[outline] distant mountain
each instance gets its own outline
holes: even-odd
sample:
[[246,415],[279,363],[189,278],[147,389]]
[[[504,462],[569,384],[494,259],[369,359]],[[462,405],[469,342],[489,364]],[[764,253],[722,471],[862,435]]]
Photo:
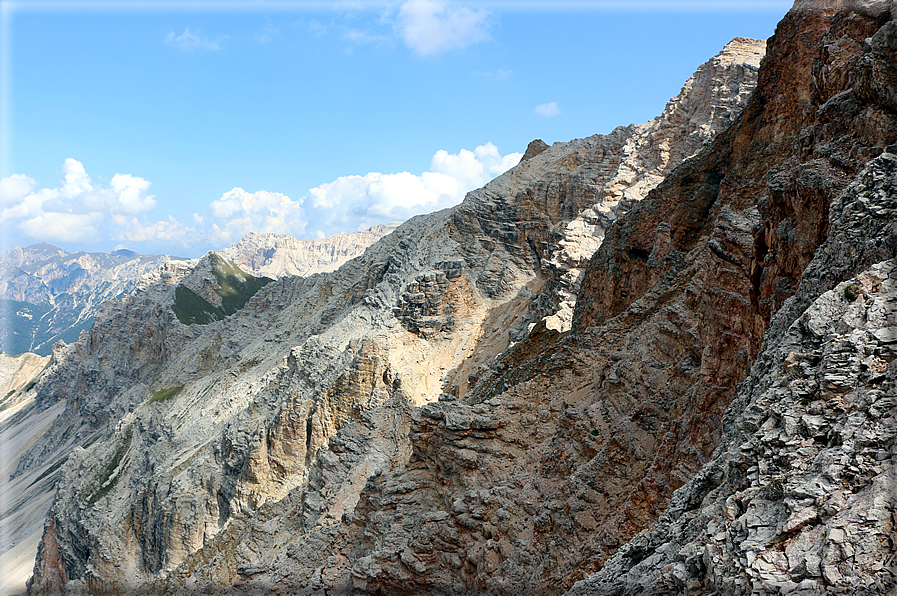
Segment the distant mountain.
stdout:
[[[71,253],[47,243],[39,243],[23,248],[15,246],[0,254],[0,325],[3,331],[0,340],[0,350],[12,355],[30,352],[49,356],[53,344],[60,340],[70,343],[77,340],[81,331],[89,329],[100,306],[105,300],[115,300],[133,291],[140,277],[171,261],[187,261],[183,258],[166,255],[143,255],[124,249],[106,253]],[[363,253],[366,248],[398,227],[398,221],[357,232],[338,234],[319,240],[306,241],[287,235],[251,232],[236,244],[220,251],[221,256],[233,261],[249,273],[277,278],[285,276],[303,276],[335,270],[345,262]]]
[[39,243],[23,248],[15,246],[0,254],[0,325],[3,331],[0,337],[0,350],[13,355],[29,351],[49,356],[53,343],[62,340],[69,343],[77,340],[81,331],[89,328],[99,307],[104,301],[118,298],[132,291],[141,276],[167,262],[181,259],[167,255],[141,255],[128,250],[119,250],[108,253],[70,253],[58,247],[45,243]]
[[401,222],[392,223],[375,226],[363,231],[337,234],[322,239],[308,241],[298,239],[292,236],[269,233],[249,233],[237,244],[218,252],[221,256],[236,263],[244,270],[250,273],[278,278],[288,275],[302,276],[333,271],[340,267],[343,263],[362,254],[369,246],[398,227]]

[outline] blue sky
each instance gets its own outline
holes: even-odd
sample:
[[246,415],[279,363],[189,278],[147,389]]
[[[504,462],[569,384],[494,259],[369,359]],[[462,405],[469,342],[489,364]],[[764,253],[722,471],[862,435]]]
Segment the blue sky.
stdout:
[[785,0],[691,0],[533,2],[410,0],[405,2],[197,1],[34,1],[2,2],[2,155],[0,159],[1,248],[46,241],[74,251],[118,248],[193,256],[234,243],[248,230],[290,233],[304,239],[353,230],[449,206],[514,163],[533,138],[551,143],[590,135],[655,117],[695,69],[735,36],[768,38],[791,3]]

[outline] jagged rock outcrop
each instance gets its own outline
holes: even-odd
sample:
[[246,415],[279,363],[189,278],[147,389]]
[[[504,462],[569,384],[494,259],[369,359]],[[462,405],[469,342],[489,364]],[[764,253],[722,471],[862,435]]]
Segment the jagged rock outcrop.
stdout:
[[[866,292],[872,312],[863,322],[859,306],[846,306],[848,282],[807,312],[815,297],[797,291],[806,275],[824,276],[832,286],[894,255],[892,208],[859,193],[858,217],[841,230],[828,219],[851,185],[888,163],[897,128],[887,83],[892,64],[886,52],[893,20],[890,2],[842,3],[798,2],[781,23],[761,69],[757,91],[735,123],[697,156],[687,161],[613,226],[586,268],[570,333],[559,334],[542,326],[477,374],[472,388],[410,412],[409,448],[369,479],[353,512],[341,522],[302,527],[281,514],[302,500],[299,490],[240,526],[247,540],[210,546],[161,584],[174,593],[352,593],[357,594],[560,593],[602,567],[609,570],[574,589],[615,591],[621,584],[633,594],[652,584],[659,593],[744,593],[794,589],[853,590],[860,580],[870,593],[886,593],[894,548],[889,536],[892,433],[890,352],[893,296],[888,263],[861,275],[849,295]],[[736,389],[765,345],[775,345],[783,335],[791,339],[771,349],[774,367],[810,376],[790,389],[778,373],[744,385],[764,409],[746,413],[745,467],[729,470],[730,481],[769,482],[742,499],[721,512],[740,522],[724,528],[718,502],[698,503],[721,479],[707,463],[740,412]],[[455,214],[462,233],[465,213],[476,213],[492,249],[510,264],[526,263],[519,238],[540,247],[539,227],[514,227],[515,204],[492,191],[552,152],[547,149],[469,199]],[[823,484],[845,498],[832,501],[832,519],[812,516],[800,480],[822,471],[829,455],[840,457]],[[505,268],[482,257],[477,287],[489,295],[511,294],[523,267]],[[615,555],[634,535],[652,526],[670,505],[674,490],[694,478],[659,523],[657,541],[638,539]],[[818,345],[802,346],[807,336],[787,336],[788,325],[806,312]],[[221,583],[230,573],[218,558],[239,548],[253,560]],[[842,266],[807,270],[814,258],[833,265],[833,252],[819,249],[831,237]],[[879,373],[854,384],[850,371],[863,364]],[[811,434],[788,446],[786,423]],[[834,537],[833,545],[814,551],[810,537]],[[352,443],[354,428],[347,425],[337,434],[338,444]],[[779,476],[792,460],[799,468],[791,479]],[[834,390],[842,401],[817,399]],[[804,527],[809,534],[785,546]],[[708,539],[706,520],[717,523]],[[472,246],[467,233],[455,237]],[[777,449],[795,456],[778,459]]]
[[687,81],[679,95],[671,99],[660,116],[644,124],[633,125],[616,131],[619,145],[610,144],[606,149],[611,155],[602,159],[605,170],[600,180],[601,186],[594,201],[567,225],[546,255],[550,262],[551,281],[543,294],[541,309],[548,313],[545,324],[560,331],[569,330],[575,304],[575,297],[586,265],[601,243],[608,227],[634,204],[643,198],[683,161],[695,155],[721,131],[728,127],[753,91],[760,62],[765,54],[766,41],[737,37],[725,46],[722,52],[701,66]]
[[[626,134],[618,132],[551,146],[473,193],[457,208],[410,220],[331,274],[281,278],[260,288],[239,311],[207,324],[183,324],[172,309],[180,286],[200,295],[209,276],[187,265],[171,264],[148,277],[128,300],[105,306],[91,330],[76,343],[58,350],[45,377],[37,385],[39,405],[46,408],[65,399],[65,412],[45,434],[47,445],[57,445],[63,436],[80,440],[63,469],[36,563],[31,592],[149,593],[248,592],[279,582],[288,593],[337,586],[392,590],[408,564],[417,569],[431,560],[408,543],[397,557],[399,576],[373,553],[382,550],[375,535],[362,539],[366,527],[392,528],[392,510],[370,504],[381,482],[396,482],[388,497],[410,520],[445,492],[440,479],[459,484],[498,481],[556,428],[520,416],[552,411],[524,390],[496,403],[499,374],[487,365],[530,330],[533,302],[550,275],[545,256],[568,222],[598,200],[606,173],[601,164],[616,162]],[[530,554],[551,547],[535,532],[532,549],[522,548],[518,570],[498,583],[534,576],[533,587],[554,580],[562,571]],[[559,336],[539,326],[503,363],[552,345]],[[453,578],[458,591],[487,585],[434,567],[435,577]],[[453,475],[435,476],[427,461],[444,453],[457,461],[446,467]],[[45,461],[37,446],[22,456],[21,474]],[[752,86],[751,68],[728,70],[740,88]],[[437,507],[428,525],[459,528]],[[484,471],[474,481],[455,473],[475,466]],[[456,439],[472,444],[455,453],[441,447]],[[493,452],[477,453],[479,438],[494,440]],[[447,389],[459,396],[425,408]],[[583,570],[552,584],[554,591],[578,578]],[[490,406],[513,419],[508,425],[489,414]],[[535,506],[527,496],[511,508]],[[547,485],[527,490],[538,499]],[[425,578],[410,587],[432,587]],[[526,517],[520,532],[533,532]],[[461,555],[446,553],[448,566]],[[369,578],[365,568],[385,571]],[[383,515],[375,525],[364,516]],[[474,406],[458,398],[486,401]]]
[[251,232],[241,239],[237,244],[219,251],[222,257],[234,262],[244,270],[257,276],[266,276],[276,278],[287,275],[304,276],[333,271],[345,262],[362,254],[367,247],[396,229],[401,222],[392,223],[374,226],[364,231],[336,234],[317,240],[301,240],[289,235]]

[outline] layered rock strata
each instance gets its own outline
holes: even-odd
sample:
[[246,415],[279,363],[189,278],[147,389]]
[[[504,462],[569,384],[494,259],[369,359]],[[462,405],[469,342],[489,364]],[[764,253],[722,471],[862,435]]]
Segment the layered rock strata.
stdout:
[[[296,492],[254,519],[233,524],[228,544],[213,543],[163,583],[171,592],[415,594],[558,594],[600,568],[608,570],[574,589],[633,593],[767,593],[854,590],[887,593],[894,546],[890,540],[892,421],[890,394],[891,264],[885,263],[819,299],[797,289],[807,275],[824,276],[831,286],[895,255],[890,204],[871,200],[876,186],[854,190],[890,160],[888,147],[897,137],[890,82],[894,63],[887,54],[893,25],[890,3],[798,3],[780,24],[761,69],[757,91],[737,121],[697,157],[687,161],[615,225],[587,266],[570,334],[558,334],[541,326],[484,370],[462,399],[447,397],[409,413],[408,447],[369,479],[353,512],[308,528],[285,514],[304,499]],[[745,412],[746,440],[727,481],[703,508],[697,505],[721,480],[707,464],[724,434],[724,417],[765,341],[775,367],[797,377],[761,376],[744,386],[759,409]],[[514,254],[508,222],[492,219],[482,224]],[[339,447],[320,470],[336,486],[344,476]],[[220,561],[239,548],[253,559],[231,575]],[[486,260],[480,288],[501,289],[504,278]],[[665,510],[657,535],[620,550],[635,534],[652,526]],[[830,224],[831,205],[859,212],[842,226]],[[346,425],[336,437],[338,446],[363,441],[363,434]],[[828,512],[814,513],[820,491],[839,494]],[[803,313],[813,333],[787,331]],[[858,383],[851,376],[864,365],[877,372]],[[737,400],[725,428],[732,429],[741,411]],[[821,535],[835,540],[819,549],[810,541]],[[806,270],[811,261],[833,266],[836,252],[841,265]],[[695,478],[671,503],[673,491]],[[467,208],[487,198],[472,194]],[[728,496],[746,489],[748,500]],[[806,484],[817,475],[822,487]],[[828,237],[835,246],[819,250]]]
[[[891,147],[864,170],[829,209],[829,234],[802,276],[798,290],[775,315],[763,350],[727,414],[723,438],[710,461],[677,493],[657,525],[626,544],[600,572],[577,584],[569,593],[577,596],[607,594],[792,594],[806,596],[846,593],[892,594],[897,588],[897,547],[893,540],[897,513],[897,276],[897,147]],[[893,34],[883,27],[873,40],[874,44]],[[836,283],[854,272],[866,270],[858,276]]]
[[[513,342],[527,336],[532,304],[548,278],[544,251],[572,219],[597,201],[606,173],[600,166],[622,142],[620,133],[552,145],[467,197],[458,208],[412,219],[333,273],[303,278],[285,277],[265,285],[237,313],[205,325],[180,323],[171,308],[179,285],[203,291],[208,264],[171,264],[148,277],[127,301],[106,305],[93,326],[77,343],[59,349],[38,388],[38,403],[46,409],[65,400],[65,411],[45,434],[45,442],[22,455],[18,473],[25,474],[45,462],[47,448],[74,436],[78,443],[62,470],[56,497],[44,533],[31,586],[32,593],[85,590],[92,593],[257,591],[281,582],[287,592],[338,586],[360,590],[372,537],[352,542],[366,526],[365,512],[376,510],[388,527],[390,510],[372,506],[368,493],[382,480],[399,482],[390,499],[404,499],[416,486],[441,499],[427,465],[420,465],[443,440],[440,420],[453,420],[448,429],[473,446],[457,455],[465,470],[477,464],[476,438],[495,438],[494,465],[484,458],[482,482],[496,481],[515,465],[502,446],[512,444],[514,457],[525,457],[528,441],[547,439],[553,426],[499,422],[488,414],[489,406],[444,399],[460,412],[440,417],[442,406],[428,406],[447,388],[464,397],[471,383],[493,387],[495,376],[487,365]],[[509,359],[558,338],[539,326],[532,339]],[[532,576],[541,565],[523,549],[516,577]],[[409,546],[405,559],[418,570],[428,558]],[[752,86],[751,69],[730,70],[740,86]],[[542,585],[557,569],[543,564],[532,585]],[[531,398],[524,391],[506,408],[509,413]],[[451,572],[459,591],[470,580]],[[522,407],[528,415],[541,409],[535,401]],[[432,432],[428,446],[411,442]],[[448,519],[436,508],[431,523]]]
[[561,233],[562,237],[553,241],[547,253],[551,282],[545,291],[542,309],[549,308],[546,323],[549,328],[565,331],[570,329],[577,291],[587,263],[600,245],[609,226],[633,205],[642,199],[666,177],[681,162],[695,155],[721,131],[728,127],[743,107],[754,88],[758,68],[766,50],[766,41],[737,37],[724,47],[723,51],[704,64],[688,79],[679,95],[671,99],[660,116],[648,122],[618,129],[619,145],[607,147],[611,155],[604,158],[605,175],[594,201],[569,222]]

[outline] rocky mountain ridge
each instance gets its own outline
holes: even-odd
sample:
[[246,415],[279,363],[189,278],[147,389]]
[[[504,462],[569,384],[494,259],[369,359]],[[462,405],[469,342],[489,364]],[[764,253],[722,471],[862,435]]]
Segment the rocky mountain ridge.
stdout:
[[116,299],[133,290],[142,275],[173,259],[167,255],[140,255],[123,249],[107,253],[70,253],[46,243],[39,243],[25,248],[13,247],[5,251],[0,258],[0,302],[3,333],[2,350],[10,354],[33,352],[48,356],[54,343],[60,340],[71,342],[76,341],[81,331],[90,327],[102,302]]
[[[891,2],[799,2],[780,24],[759,70],[756,90],[734,122],[613,223],[583,271],[567,333],[549,329],[543,319],[561,301],[557,274],[548,263],[570,222],[598,202],[624,146],[623,132],[531,149],[522,163],[468,197],[455,209],[413,219],[332,274],[269,282],[227,320],[181,325],[170,308],[179,285],[208,278],[209,257],[194,270],[169,268],[120,305],[111,304],[80,342],[59,351],[36,387],[40,408],[64,407],[37,447],[22,454],[15,475],[33,474],[51,461],[43,451],[75,437],[78,443],[62,468],[30,585],[33,593],[307,594],[614,593],[771,594],[893,589],[893,415],[893,263],[897,250],[891,195],[897,123],[896,14]],[[822,534],[835,546],[815,549]]]
[[[385,474],[412,454],[409,435],[414,429],[414,408],[432,402],[448,389],[461,398],[507,346],[525,337],[541,315],[534,307],[548,275],[543,256],[553,250],[567,222],[598,201],[606,181],[617,172],[626,131],[544,147],[507,173],[474,192],[457,208],[412,219],[331,274],[279,279],[264,286],[237,313],[206,325],[181,325],[170,308],[182,284],[198,292],[205,282],[190,284],[189,278],[207,280],[208,256],[196,271],[174,264],[161,268],[124,302],[106,305],[93,328],[77,343],[58,351],[46,376],[38,383],[38,403],[45,407],[66,399],[66,410],[47,434],[49,446],[67,437],[81,437],[60,474],[56,498],[38,557],[32,592],[85,589],[93,593],[164,590],[157,582],[171,581],[190,592],[196,584],[214,592],[241,579],[249,552],[304,552],[308,545],[285,546],[285,533],[292,522],[275,532],[280,542],[246,545],[246,538],[259,536],[248,522],[263,513],[293,510],[303,535],[322,524],[337,529],[345,514],[351,516],[369,478]],[[719,89],[753,88],[757,70],[732,67],[719,72],[733,79]],[[17,474],[32,474],[46,465],[39,449],[22,456]],[[685,88],[684,97],[705,87],[696,85]],[[719,97],[722,106],[732,98],[728,92]],[[211,556],[207,566],[195,562]]]
[[579,284],[588,261],[600,245],[608,227],[634,204],[642,199],[683,161],[695,155],[721,131],[730,125],[753,90],[753,86],[742,84],[746,80],[754,80],[766,47],[766,41],[736,37],[716,56],[701,66],[686,82],[680,94],[669,101],[661,115],[648,122],[619,129],[613,134],[620,134],[621,142],[619,162],[603,184],[596,201],[568,223],[561,239],[548,256],[553,281],[542,295],[547,296],[555,295],[556,311],[547,315],[546,322],[548,328],[569,331]]

